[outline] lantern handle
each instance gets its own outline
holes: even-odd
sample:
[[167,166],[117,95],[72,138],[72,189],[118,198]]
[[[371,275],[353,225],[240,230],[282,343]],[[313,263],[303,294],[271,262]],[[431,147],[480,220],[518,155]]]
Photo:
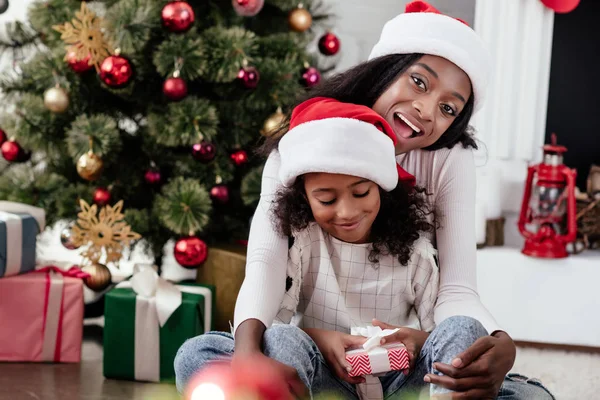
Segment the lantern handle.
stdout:
[[566,244],[574,242],[576,240],[577,230],[576,206],[575,189],[575,182],[577,174],[576,170],[564,167],[561,172],[565,175],[567,184],[567,234],[561,237],[561,240]]
[[529,207],[529,203],[531,194],[531,190],[534,174],[537,170],[537,166],[528,166],[528,172],[527,177],[525,183],[525,189],[523,197],[519,220],[518,221],[518,228],[521,234],[526,238],[530,238],[534,235],[526,229],[525,226],[527,218],[527,214]]

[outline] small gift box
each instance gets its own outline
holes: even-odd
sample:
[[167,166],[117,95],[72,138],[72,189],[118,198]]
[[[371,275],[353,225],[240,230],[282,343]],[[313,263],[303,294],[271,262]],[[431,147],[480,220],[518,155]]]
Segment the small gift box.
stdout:
[[64,271],[56,267],[47,267],[40,270],[0,280],[0,361],[25,362],[80,362],[83,325],[84,304],[83,299],[83,283],[81,278],[89,276],[77,268]]
[[214,311],[214,288],[193,284],[181,284],[175,285],[159,277],[152,268],[146,267],[133,274],[131,280],[122,282],[106,294],[105,302],[104,351],[104,376],[108,378],[156,382],[173,380],[175,376],[174,369],[174,359],[180,346],[188,339],[212,330]]
[[352,328],[352,334],[363,336],[370,338],[364,344],[362,349],[351,350],[346,353],[346,359],[350,364],[353,369],[349,372],[349,376],[356,376],[373,375],[393,371],[400,371],[409,368],[409,360],[408,353],[404,345],[400,343],[395,343],[379,346],[381,338],[394,333],[399,329],[389,330],[382,330],[378,327],[369,327],[367,328]]
[[36,260],[36,244],[37,234],[43,230],[45,226],[45,212],[43,209],[19,203],[4,201],[0,201],[0,278],[25,273],[34,269]]

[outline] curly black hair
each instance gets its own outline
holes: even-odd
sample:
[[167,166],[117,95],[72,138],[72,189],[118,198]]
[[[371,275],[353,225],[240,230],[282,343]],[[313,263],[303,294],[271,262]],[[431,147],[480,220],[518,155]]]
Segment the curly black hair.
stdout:
[[[327,97],[335,99],[341,102],[363,105],[372,108],[381,95],[412,65],[418,61],[424,54],[393,54],[379,57],[362,63],[346,71],[332,76],[307,91],[292,108],[307,100],[317,97]],[[446,148],[451,148],[460,143],[465,148],[478,148],[473,132],[473,128],[469,125],[474,109],[474,97],[472,93],[464,108],[451,125],[434,144],[424,149],[431,151]],[[270,138],[266,139],[258,150],[259,154],[267,156],[277,147],[281,136],[288,131],[291,110],[285,121]]]
[[[424,199],[424,189],[418,188],[408,188],[400,183],[395,189],[389,192],[379,188],[381,201],[380,209],[371,229],[370,241],[372,245],[368,260],[373,263],[377,263],[381,254],[395,256],[402,265],[407,265],[410,259],[413,245],[422,233],[433,231],[434,226],[427,221],[427,217],[431,212]],[[273,212],[273,224],[280,234],[290,237],[296,232],[307,228],[308,224],[314,221],[313,213],[306,197],[303,178],[299,177],[291,187],[279,190],[276,196]]]

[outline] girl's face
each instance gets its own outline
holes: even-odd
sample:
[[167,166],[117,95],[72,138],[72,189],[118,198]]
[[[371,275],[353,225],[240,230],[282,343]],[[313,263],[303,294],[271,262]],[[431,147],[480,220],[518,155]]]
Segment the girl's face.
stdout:
[[468,76],[464,71],[447,59],[436,56],[425,55],[407,69],[378,99],[372,108],[383,117],[393,128],[397,137],[396,154],[404,153],[414,149],[425,148],[435,143],[454,121],[464,108],[472,92],[470,80]]
[[304,183],[305,193],[315,220],[326,232],[340,240],[350,243],[368,243],[371,228],[380,208],[380,201],[379,186],[373,182],[366,179],[347,175],[324,173],[311,173],[304,175]]

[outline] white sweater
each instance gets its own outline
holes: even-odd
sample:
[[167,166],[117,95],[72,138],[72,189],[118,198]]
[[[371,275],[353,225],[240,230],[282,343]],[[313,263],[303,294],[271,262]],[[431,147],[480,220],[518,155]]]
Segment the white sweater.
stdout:
[[[474,318],[481,322],[490,334],[501,329],[481,302],[477,291],[475,222],[474,217],[475,195],[475,165],[472,151],[457,145],[453,148],[434,151],[416,150],[397,157],[399,163],[410,173],[415,175],[418,185],[426,188],[430,195],[426,198],[434,208],[439,226],[430,238],[438,250],[440,267],[440,282],[438,299],[433,313],[436,325],[452,316],[462,315]],[[258,319],[267,327],[271,326],[277,314],[285,292],[286,271],[288,254],[288,240],[277,233],[272,223],[270,207],[276,193],[281,186],[278,176],[280,158],[278,152],[272,152],[265,165],[262,179],[261,198],[252,221],[247,254],[246,277],[238,295],[234,318],[234,328],[247,319]]]

